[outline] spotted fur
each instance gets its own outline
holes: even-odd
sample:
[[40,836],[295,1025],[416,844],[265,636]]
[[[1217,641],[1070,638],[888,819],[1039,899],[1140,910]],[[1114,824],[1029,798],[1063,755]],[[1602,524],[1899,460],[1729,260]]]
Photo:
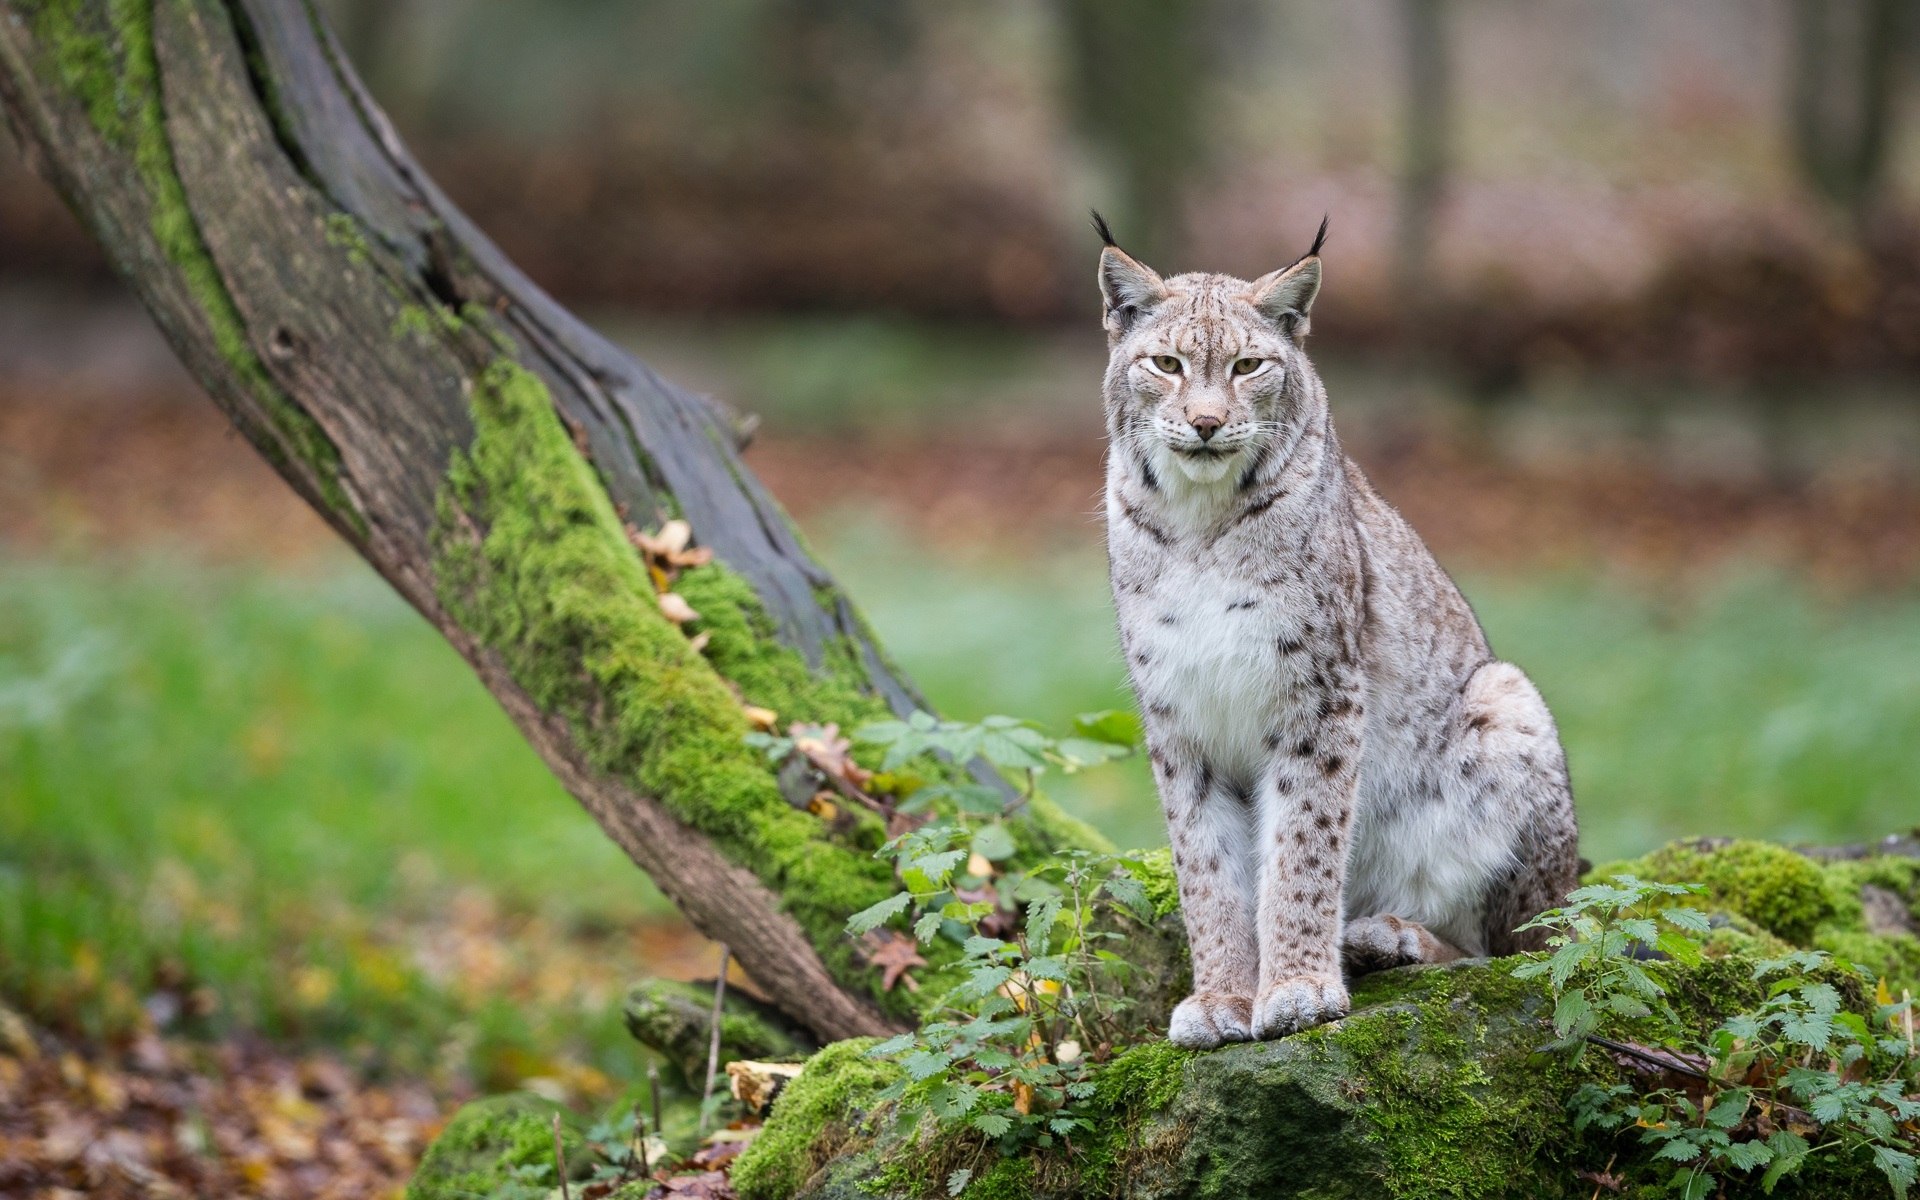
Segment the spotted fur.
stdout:
[[1546,704],[1520,669],[1494,658],[1472,610],[1405,520],[1378,496],[1338,444],[1321,382],[1302,347],[1321,274],[1320,241],[1297,263],[1252,281],[1203,273],[1163,278],[1115,246],[1106,230],[1099,275],[1111,355],[1103,386],[1109,437],[1106,503],[1111,578],[1125,660],[1146,721],[1148,749],[1168,826],[1192,953],[1195,991],[1176,1008],[1168,1036],[1186,1047],[1282,1035],[1344,1014],[1350,1006],[1343,972],[1523,949],[1535,943],[1514,928],[1564,895],[1577,878],[1576,829],[1563,750]]

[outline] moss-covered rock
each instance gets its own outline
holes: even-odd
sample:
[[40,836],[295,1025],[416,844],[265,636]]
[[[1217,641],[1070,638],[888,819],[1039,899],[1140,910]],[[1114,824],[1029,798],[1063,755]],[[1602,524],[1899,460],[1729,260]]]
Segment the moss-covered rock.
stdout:
[[[1596,1185],[1576,1172],[1604,1169],[1615,1147],[1575,1136],[1566,1103],[1580,1083],[1626,1080],[1625,1068],[1605,1053],[1551,1049],[1550,1004],[1541,982],[1515,980],[1512,960],[1475,961],[1371,975],[1355,981],[1350,1017],[1285,1039],[1191,1054],[1156,1038],[1122,1051],[1097,1074],[1097,1093],[1076,1111],[1093,1125],[1063,1147],[1004,1159],[979,1135],[904,1134],[894,1128],[878,1095],[898,1076],[896,1066],[866,1058],[867,1041],[838,1043],[817,1054],[774,1106],[766,1127],[734,1168],[735,1187],[748,1200],[799,1198],[943,1198],[954,1171],[969,1171],[961,1200],[1216,1197],[1391,1198],[1590,1197]],[[1721,923],[1708,938],[1708,958],[1691,968],[1669,965],[1670,1002],[1686,1025],[1702,1032],[1765,998],[1752,963],[1792,947],[1819,947],[1868,968],[1897,991],[1919,978],[1920,859],[1894,854],[1806,856],[1763,843],[1694,841],[1594,872],[1702,884]],[[1162,1019],[1156,996],[1178,986],[1184,948],[1169,900],[1150,929],[1132,931],[1144,1025]],[[1775,1190],[1778,1198],[1884,1196],[1885,1180],[1858,1160],[1824,1154]],[[1830,975],[1850,1009],[1869,1011],[1872,982],[1835,968]],[[1149,866],[1144,881],[1157,910],[1172,876]]]
[[[712,986],[665,980],[645,980],[630,991],[623,1013],[629,1030],[638,1041],[659,1053],[677,1077],[674,1082],[696,1093],[704,1086],[705,1068],[711,1045]],[[817,1046],[774,1010],[735,990],[729,990],[724,998],[721,1026],[721,1063],[743,1059],[763,1061],[798,1061],[813,1053]]]
[[556,1186],[553,1122],[560,1117],[562,1142],[572,1174],[583,1175],[589,1161],[576,1118],[564,1107],[528,1093],[510,1093],[465,1104],[429,1148],[406,1191],[407,1200],[464,1200],[491,1195],[515,1180],[522,1168],[548,1169],[530,1184]]
[[829,1194],[827,1175],[808,1185],[831,1162],[835,1189],[851,1187],[851,1178],[865,1179],[872,1171],[871,1162],[836,1162],[843,1154],[873,1140],[874,1097],[900,1075],[898,1067],[865,1056],[874,1041],[858,1039],[834,1044],[809,1060],[805,1070],[780,1093],[765,1127],[733,1165],[732,1183],[743,1200],[785,1200],[807,1188],[815,1195]]
[[1823,851],[1801,852],[1770,843],[1740,839],[1702,839],[1672,843],[1642,858],[1601,865],[1588,876],[1596,881],[1623,873],[1657,881],[1699,884],[1707,889],[1701,903],[1727,921],[1712,943],[1723,948],[1763,954],[1790,947],[1824,950],[1885,979],[1896,996],[1903,987],[1920,993],[1920,941],[1910,932],[1920,924],[1920,856],[1861,851],[1856,858]]

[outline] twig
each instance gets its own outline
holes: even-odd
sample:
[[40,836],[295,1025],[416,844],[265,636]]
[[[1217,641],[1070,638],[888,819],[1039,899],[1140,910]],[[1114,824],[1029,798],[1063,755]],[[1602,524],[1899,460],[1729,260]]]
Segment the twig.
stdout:
[[551,1129],[555,1152],[559,1185],[563,1200],[571,1200],[568,1178],[569,1174],[564,1154],[561,1133],[561,1115],[557,1112],[553,1114]]
[[722,943],[718,978],[716,981],[711,1021],[709,1052],[698,1127],[701,1134],[705,1134],[709,1120],[709,1109],[719,1064],[724,997],[730,956],[730,948]]
[[[654,1133],[664,1139],[664,1134],[660,1080],[657,1064],[649,1062],[647,1072],[651,1098],[652,1124]],[[647,1166],[650,1173],[651,1168],[648,1162]]]
[[1689,1064],[1675,1056],[1667,1056],[1626,1043],[1619,1042],[1596,1034],[1587,1034],[1585,1040],[1617,1053],[1633,1058],[1658,1068],[1706,1081],[1712,1082],[1711,1076],[1706,1072]]

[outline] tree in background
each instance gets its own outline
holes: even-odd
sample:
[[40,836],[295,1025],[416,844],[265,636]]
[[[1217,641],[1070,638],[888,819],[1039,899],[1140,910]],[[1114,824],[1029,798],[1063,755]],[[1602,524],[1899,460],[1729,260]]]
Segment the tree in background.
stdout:
[[1452,64],[1446,37],[1446,0],[1399,0],[1403,39],[1404,101],[1397,223],[1393,265],[1395,297],[1403,312],[1416,319],[1432,296],[1431,250],[1437,213],[1442,200],[1452,147]]
[[1793,30],[1789,122],[1793,155],[1804,181],[1858,232],[1871,217],[1887,172],[1895,84],[1910,48],[1905,43],[1916,27],[1914,0],[1793,0]]
[[1211,140],[1199,126],[1211,62],[1206,46],[1217,0],[1059,0],[1068,102],[1079,130],[1116,174],[1120,195],[1106,206],[1132,246],[1151,259],[1166,260],[1178,237],[1183,196],[1205,159],[1204,147]]

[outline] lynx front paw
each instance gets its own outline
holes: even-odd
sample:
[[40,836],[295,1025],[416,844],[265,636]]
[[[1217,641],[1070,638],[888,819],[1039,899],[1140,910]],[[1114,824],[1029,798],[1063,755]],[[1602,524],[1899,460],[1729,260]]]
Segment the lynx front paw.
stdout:
[[1341,979],[1321,976],[1293,976],[1276,981],[1264,990],[1254,1006],[1254,1034],[1261,1040],[1281,1037],[1346,1015],[1350,1009],[1350,997]]
[[1413,964],[1447,962],[1461,957],[1460,951],[1432,933],[1419,923],[1384,914],[1355,919],[1347,923],[1343,936],[1343,956],[1349,970],[1357,975]]
[[1202,991],[1189,996],[1177,1005],[1171,1017],[1168,1038],[1175,1045],[1189,1049],[1211,1049],[1227,1042],[1252,1040],[1252,1003],[1248,997]]

